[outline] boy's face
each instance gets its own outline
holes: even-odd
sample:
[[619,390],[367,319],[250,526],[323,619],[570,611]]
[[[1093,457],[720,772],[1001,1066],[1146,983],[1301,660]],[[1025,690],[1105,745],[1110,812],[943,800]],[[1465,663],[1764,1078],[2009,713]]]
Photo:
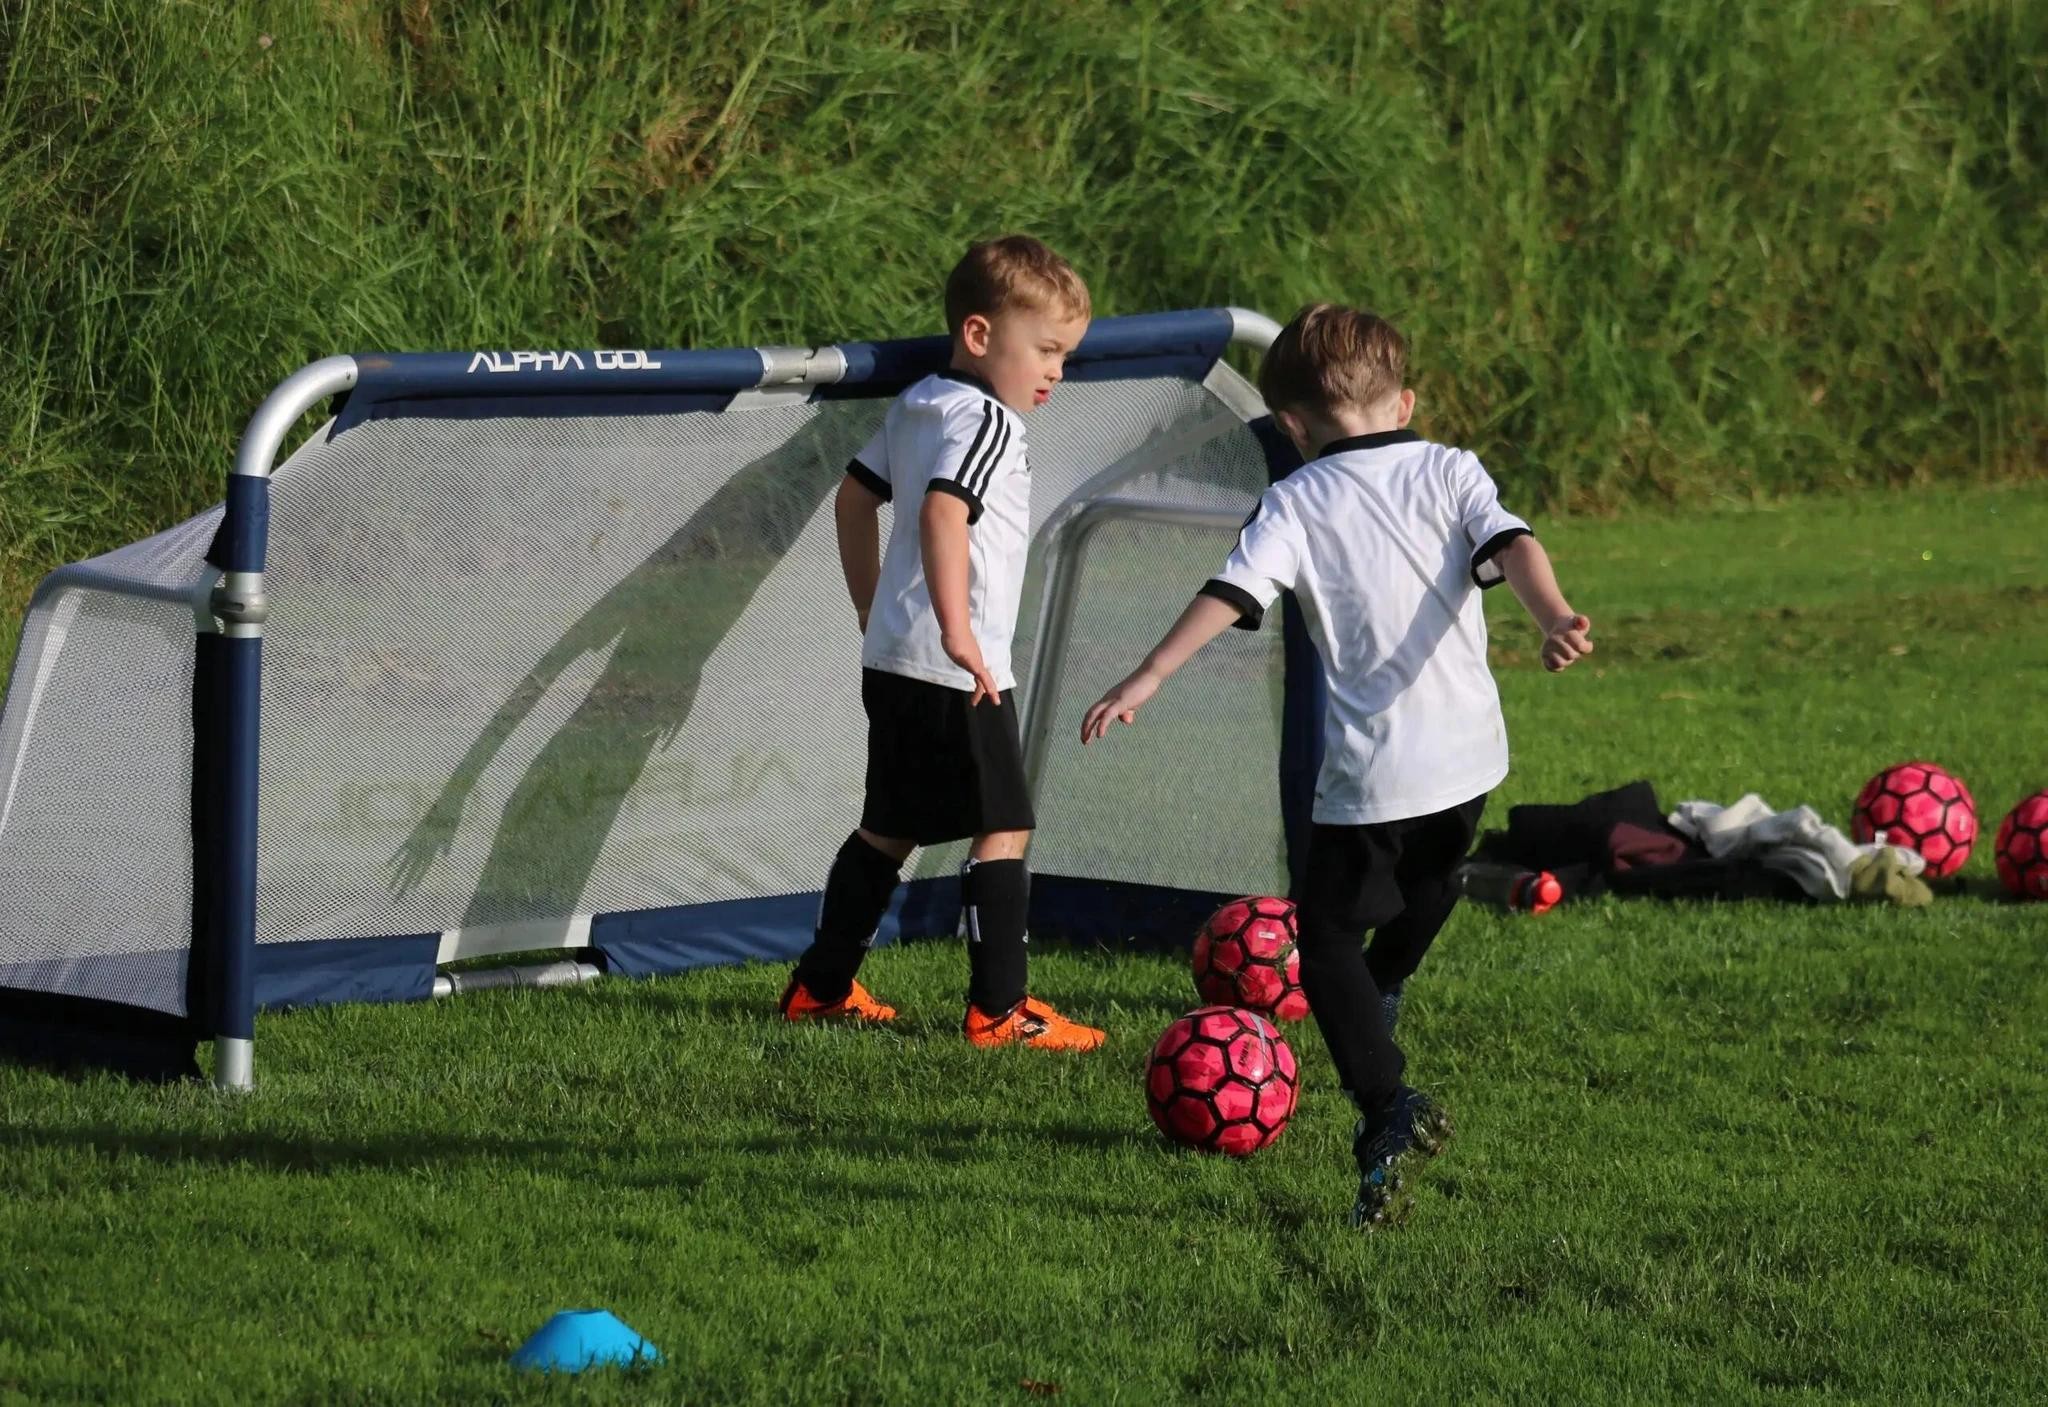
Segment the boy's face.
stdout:
[[1019,412],[1028,412],[1045,403],[1063,377],[1064,362],[1085,334],[1089,319],[1072,317],[1054,308],[1014,307],[991,316],[970,315],[961,327],[959,342],[971,369],[989,382],[1004,405]]

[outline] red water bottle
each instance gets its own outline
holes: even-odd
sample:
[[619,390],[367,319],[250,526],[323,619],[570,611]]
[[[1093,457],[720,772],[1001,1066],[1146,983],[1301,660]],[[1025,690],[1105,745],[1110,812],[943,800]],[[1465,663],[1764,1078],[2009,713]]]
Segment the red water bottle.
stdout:
[[1561,884],[1550,871],[1532,871],[1513,864],[1467,861],[1458,870],[1460,891],[1464,896],[1510,912],[1541,914],[1556,906],[1564,898]]

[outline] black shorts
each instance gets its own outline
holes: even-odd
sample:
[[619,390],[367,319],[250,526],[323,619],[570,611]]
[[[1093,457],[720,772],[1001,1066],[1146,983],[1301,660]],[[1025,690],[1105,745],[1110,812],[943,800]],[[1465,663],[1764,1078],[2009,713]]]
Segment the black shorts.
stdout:
[[1313,825],[1300,905],[1319,928],[1359,935],[1388,923],[1413,905],[1428,907],[1440,901],[1472,844],[1487,797],[1483,795],[1437,813],[1394,821],[1356,825]]
[[873,834],[928,845],[999,831],[1036,829],[1025,775],[1014,689],[1003,692],[1000,706],[985,700],[970,708],[971,692],[873,669],[862,670],[862,699],[869,725],[865,801],[860,824]]

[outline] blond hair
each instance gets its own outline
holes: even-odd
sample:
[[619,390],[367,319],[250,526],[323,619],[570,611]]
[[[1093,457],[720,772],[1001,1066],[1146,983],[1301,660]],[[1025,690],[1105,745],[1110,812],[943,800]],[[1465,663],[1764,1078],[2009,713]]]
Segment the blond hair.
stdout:
[[1080,320],[1092,315],[1088,287],[1069,263],[1043,242],[1028,235],[1014,234],[972,245],[950,273],[945,288],[945,310],[949,330],[957,336],[968,317],[978,314],[990,318],[1014,306],[1038,310],[1051,309]]
[[1324,415],[1344,407],[1372,409],[1403,389],[1407,349],[1405,339],[1390,323],[1371,312],[1324,302],[1305,305],[1281,332],[1263,358],[1258,375],[1258,388],[1270,411],[1303,410]]

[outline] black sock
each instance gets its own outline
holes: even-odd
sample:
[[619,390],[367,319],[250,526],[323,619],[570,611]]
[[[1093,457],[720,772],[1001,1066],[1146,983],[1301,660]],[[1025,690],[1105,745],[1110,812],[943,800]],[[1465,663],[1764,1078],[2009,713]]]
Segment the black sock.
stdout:
[[1302,915],[1299,946],[1301,983],[1345,1090],[1370,1124],[1389,1105],[1399,1089],[1405,1061],[1386,1026],[1381,991],[1375,983],[1356,934],[1318,922],[1315,912]]
[[898,885],[900,863],[873,847],[856,831],[841,845],[829,872],[813,942],[797,962],[795,975],[813,999],[828,1004],[844,999]]
[[969,1000],[986,1015],[1004,1015],[1025,998],[1027,965],[1026,927],[1030,878],[1024,860],[968,861],[962,876],[963,928],[967,937],[970,965]]

